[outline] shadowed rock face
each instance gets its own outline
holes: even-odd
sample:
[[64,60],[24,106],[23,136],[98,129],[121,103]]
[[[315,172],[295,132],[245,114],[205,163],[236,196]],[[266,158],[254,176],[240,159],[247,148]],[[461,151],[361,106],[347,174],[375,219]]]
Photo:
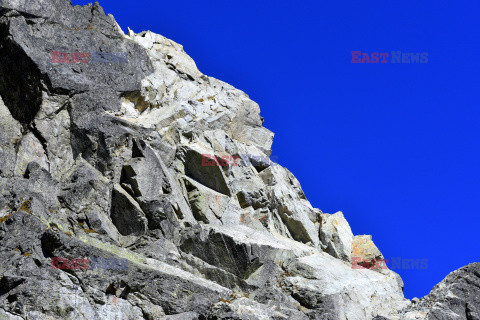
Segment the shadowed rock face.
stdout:
[[[397,319],[415,313],[418,319],[467,319],[478,319],[478,265],[471,265],[459,270],[436,287],[429,296],[414,305],[403,298],[401,279],[393,271],[352,268],[353,258],[366,259],[383,257],[369,236],[354,236],[342,212],[330,215],[312,207],[306,198],[298,181],[288,170],[270,161],[273,133],[262,126],[259,106],[244,93],[223,82],[202,74],[180,44],[150,32],[124,34],[111,15],[106,15],[98,4],[73,7],[68,0],[0,0],[0,319],[374,319]],[[205,162],[205,155],[210,155],[215,161]]]
[[401,313],[401,319],[422,319],[435,320],[439,319],[466,320],[473,320],[480,319],[480,263],[472,263],[449,274],[443,281],[436,285],[429,294],[412,305]]
[[[0,5],[3,15],[0,21],[0,53],[2,57],[0,64],[0,92],[6,105],[10,110],[14,118],[24,123],[28,123],[34,119],[42,102],[42,90],[50,93],[71,94],[91,91],[91,95],[100,94],[104,91],[129,92],[140,90],[140,80],[151,71],[145,51],[130,41],[126,40],[111,16],[105,16],[102,8],[98,5],[79,7],[73,7],[66,1],[41,1],[1,0]],[[92,54],[98,52],[125,54],[129,62],[124,64],[90,63],[51,63],[56,57],[52,52],[68,53],[71,59],[74,53],[79,57],[83,54]]]
[[17,120],[23,123],[28,123],[32,121],[40,108],[42,97],[42,79],[41,72],[35,64],[28,56],[9,36],[9,32],[8,23],[3,19],[2,24],[0,27],[0,55],[2,58],[0,65],[0,92],[13,117]]

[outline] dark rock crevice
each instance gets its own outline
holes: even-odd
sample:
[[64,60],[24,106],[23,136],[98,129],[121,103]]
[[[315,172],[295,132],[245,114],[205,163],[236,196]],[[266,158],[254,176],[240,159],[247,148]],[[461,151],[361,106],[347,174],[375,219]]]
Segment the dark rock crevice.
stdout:
[[18,44],[13,41],[9,31],[9,23],[4,16],[0,20],[0,94],[5,104],[8,108],[15,119],[24,124],[30,123],[32,121],[39,110],[42,102],[42,75],[39,69],[29,56]]
[[47,141],[40,131],[36,128],[35,122],[32,122],[32,123],[28,125],[28,128],[32,133],[38,140],[41,144],[48,161],[50,160],[49,156],[48,147]]

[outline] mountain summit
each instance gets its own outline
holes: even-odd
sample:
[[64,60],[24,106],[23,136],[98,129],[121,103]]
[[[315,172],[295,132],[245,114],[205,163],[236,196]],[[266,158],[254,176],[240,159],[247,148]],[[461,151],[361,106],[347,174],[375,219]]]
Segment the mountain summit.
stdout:
[[353,234],[342,212],[327,214],[313,207],[306,198],[298,180],[285,168],[270,160],[273,133],[264,127],[259,106],[242,91],[200,72],[180,44],[152,32],[124,33],[111,15],[106,15],[99,4],[73,7],[68,0],[0,0],[0,319],[323,319],[327,320],[396,319],[480,319],[480,264],[472,264],[452,273],[423,299],[404,299],[402,278],[387,267],[383,256],[369,236]]

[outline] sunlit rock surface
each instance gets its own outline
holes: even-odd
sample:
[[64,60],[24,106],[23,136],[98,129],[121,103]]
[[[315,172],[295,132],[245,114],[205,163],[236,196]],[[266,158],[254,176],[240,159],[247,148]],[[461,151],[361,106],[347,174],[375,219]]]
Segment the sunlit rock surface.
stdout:
[[72,7],[68,0],[0,0],[0,319],[374,319],[479,319],[479,265],[472,264],[452,274],[424,299],[411,303],[402,296],[403,283],[397,274],[387,269],[373,270],[358,262],[384,258],[369,236],[354,236],[342,212],[330,215],[312,207],[292,173],[270,160],[273,133],[264,127],[259,106],[243,92],[219,80],[204,75],[178,43],[151,32],[124,34],[111,15],[106,15],[98,4]]

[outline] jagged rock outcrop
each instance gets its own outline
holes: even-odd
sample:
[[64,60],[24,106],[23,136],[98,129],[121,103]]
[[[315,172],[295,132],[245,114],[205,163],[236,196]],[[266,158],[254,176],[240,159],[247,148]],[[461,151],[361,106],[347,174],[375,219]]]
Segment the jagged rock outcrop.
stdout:
[[480,319],[480,263],[472,263],[449,274],[443,281],[436,285],[430,293],[420,300],[416,299],[410,307],[402,311],[400,319],[404,320],[411,319],[419,319],[438,320],[442,319],[457,320],[475,320]]
[[[330,215],[312,207],[306,198],[298,181],[288,170],[270,160],[273,133],[264,127],[259,106],[244,93],[223,82],[202,74],[180,45],[152,32],[124,34],[111,15],[106,15],[98,4],[73,7],[68,0],[0,0],[0,319],[349,319],[398,318],[410,314],[441,317],[452,312],[461,316],[462,306],[468,320],[478,319],[478,267],[473,265],[446,280],[424,300],[413,305],[402,296],[403,283],[396,273],[384,269],[352,268],[353,258],[382,258],[369,236],[354,236],[342,213]],[[450,300],[440,300],[446,291],[453,293]],[[439,301],[434,307],[426,301]]]

